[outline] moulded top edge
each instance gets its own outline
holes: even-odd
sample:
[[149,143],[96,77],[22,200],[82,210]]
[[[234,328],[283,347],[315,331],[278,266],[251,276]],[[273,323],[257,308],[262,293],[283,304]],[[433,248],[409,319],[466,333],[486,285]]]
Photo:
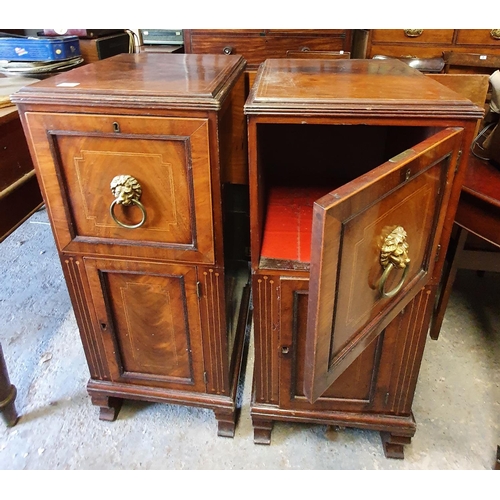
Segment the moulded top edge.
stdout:
[[162,103],[180,106],[184,103],[188,104],[193,101],[206,102],[209,107],[214,107],[215,101],[219,101],[232,86],[236,78],[244,69],[246,62],[241,56],[182,54],[141,53],[139,54],[122,54],[90,64],[79,67],[24,87],[11,97],[13,102],[35,102],[39,99],[44,100],[52,97],[58,101],[62,99],[75,102],[102,100],[109,102],[133,101],[144,102],[156,99]]
[[314,113],[351,109],[356,112],[373,109],[413,113],[434,109],[436,113],[450,112],[481,117],[484,110],[464,97],[398,60],[357,60],[353,59],[333,60],[295,59],[285,60],[266,60],[260,68],[251,92],[245,106],[245,113],[269,112],[278,113],[294,109],[298,112],[307,109]]

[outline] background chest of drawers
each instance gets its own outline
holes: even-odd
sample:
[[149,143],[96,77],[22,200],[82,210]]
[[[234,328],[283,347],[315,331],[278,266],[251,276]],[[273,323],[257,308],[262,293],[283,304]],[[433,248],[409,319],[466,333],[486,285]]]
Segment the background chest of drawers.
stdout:
[[[273,421],[307,422],[380,430],[387,457],[402,458],[404,445],[409,443],[417,428],[411,409],[429,322],[467,159],[460,161],[461,151],[468,151],[482,109],[400,61],[356,60],[330,61],[269,59],[261,66],[244,109],[248,120],[251,235],[251,258],[254,313],[255,366],[251,408],[255,443],[270,444]],[[385,255],[394,251],[406,261],[384,265]],[[394,238],[398,233],[402,238],[398,244]]]
[[20,90],[13,99],[17,103],[52,226],[90,370],[88,389],[93,403],[101,408],[99,418],[113,421],[124,398],[192,405],[213,409],[218,421],[218,435],[233,436],[237,413],[235,400],[249,318],[249,291],[246,265],[241,269],[226,250],[231,247],[224,223],[226,206],[223,193],[231,157],[230,141],[234,106],[243,106],[233,98],[243,83],[244,60],[238,56],[204,56],[145,54],[123,54],[61,74]]
[[374,29],[370,30],[358,30],[356,34],[357,43],[362,47],[364,41],[364,57],[371,58],[376,55],[382,55],[396,57],[405,57],[426,58],[441,57],[444,52],[451,51],[500,55],[500,29]]
[[184,31],[184,44],[186,53],[238,54],[244,57],[247,62],[247,71],[256,70],[259,64],[269,58],[286,58],[289,51],[351,51],[352,45],[352,30],[334,29],[327,30],[323,29],[317,30],[283,30],[261,29],[237,30],[211,30],[189,29]]

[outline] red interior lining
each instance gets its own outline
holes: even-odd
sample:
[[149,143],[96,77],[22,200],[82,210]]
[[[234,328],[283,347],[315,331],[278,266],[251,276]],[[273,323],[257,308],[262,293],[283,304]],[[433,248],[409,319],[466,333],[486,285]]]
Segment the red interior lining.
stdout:
[[287,260],[310,263],[310,256],[312,221],[313,205],[314,201],[328,193],[330,189],[314,187],[301,188],[280,186],[271,188],[267,202],[267,209],[261,254],[262,258],[270,259]]

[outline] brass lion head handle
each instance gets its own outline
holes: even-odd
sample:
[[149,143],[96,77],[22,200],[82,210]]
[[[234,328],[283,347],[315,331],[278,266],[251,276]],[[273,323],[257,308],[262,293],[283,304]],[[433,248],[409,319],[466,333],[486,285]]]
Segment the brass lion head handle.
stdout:
[[[137,179],[129,175],[118,175],[113,178],[110,184],[111,191],[115,198],[110,206],[110,214],[114,221],[120,226],[129,229],[137,228],[143,225],[146,220],[146,211],[140,200],[142,189]],[[114,213],[114,208],[118,203],[124,206],[137,205],[140,209],[142,213],[142,219],[138,224],[130,225],[120,222]]]
[[[410,259],[408,255],[409,246],[406,240],[407,234],[403,227],[397,226],[391,233],[386,236],[382,245],[380,256],[380,263],[384,270],[379,283],[379,291],[382,297],[387,298],[393,297],[402,287],[407,276],[409,269]],[[395,288],[388,292],[385,291],[385,284],[388,277],[391,272],[394,268],[404,270],[403,275],[399,283]]]

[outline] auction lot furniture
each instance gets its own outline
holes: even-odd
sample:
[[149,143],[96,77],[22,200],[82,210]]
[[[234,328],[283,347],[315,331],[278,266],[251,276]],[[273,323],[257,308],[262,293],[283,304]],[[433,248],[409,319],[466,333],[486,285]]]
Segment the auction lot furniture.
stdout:
[[370,30],[357,30],[356,37],[363,39],[366,47],[364,51],[366,58],[372,58],[376,55],[383,55],[395,57],[428,58],[442,57],[443,53],[448,51],[500,55],[500,29],[372,29]]
[[338,29],[305,30],[295,29],[290,30],[256,29],[239,29],[229,30],[215,29],[211,30],[195,29],[183,30],[185,53],[235,54],[243,56],[247,62],[247,70],[256,70],[260,64],[269,58],[286,58],[289,51],[311,51],[320,52],[343,51],[350,52],[352,47],[352,30]]
[[248,118],[252,280],[255,336],[255,363],[251,409],[255,443],[270,444],[273,421],[305,422],[380,430],[386,456],[401,459],[417,428],[411,408],[434,300],[467,161],[467,154],[482,108],[398,60],[344,60],[268,59],[260,68],[244,110]]
[[121,54],[73,70],[20,90],[13,98],[18,105],[56,241],[91,374],[88,390],[94,405],[100,406],[100,419],[114,420],[124,398],[192,405],[212,409],[218,421],[218,435],[233,436],[237,414],[236,395],[248,327],[249,305],[248,266],[241,268],[224,253],[231,237],[224,225],[226,213],[223,191],[231,159],[232,107],[244,105],[233,98],[242,81],[245,62],[240,56],[141,53]]

